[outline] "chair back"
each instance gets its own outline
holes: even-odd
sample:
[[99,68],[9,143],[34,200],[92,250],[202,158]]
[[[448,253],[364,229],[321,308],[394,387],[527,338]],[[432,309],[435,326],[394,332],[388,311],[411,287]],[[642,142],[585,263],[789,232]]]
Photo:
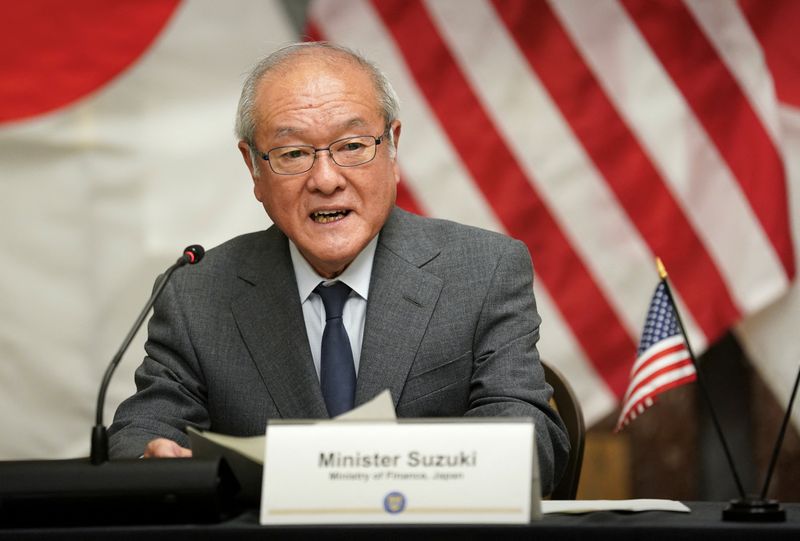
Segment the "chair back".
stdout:
[[553,398],[555,406],[567,429],[571,447],[569,454],[567,467],[562,478],[551,494],[551,498],[555,500],[574,500],[576,497],[580,476],[584,451],[585,435],[585,427],[582,409],[572,388],[561,372],[543,359],[542,363],[545,373],[545,380],[554,388]]

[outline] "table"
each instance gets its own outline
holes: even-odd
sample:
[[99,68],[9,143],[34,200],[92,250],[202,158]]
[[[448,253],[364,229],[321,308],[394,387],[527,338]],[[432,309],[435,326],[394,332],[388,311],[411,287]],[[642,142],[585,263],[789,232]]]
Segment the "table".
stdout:
[[721,513],[726,504],[719,502],[686,502],[692,513],[643,512],[633,513],[600,512],[582,515],[547,515],[541,521],[527,525],[499,526],[474,525],[442,526],[415,525],[393,526],[319,526],[265,527],[258,525],[257,511],[248,511],[224,523],[208,525],[118,526],[64,528],[0,529],[0,540],[12,539],[19,540],[47,539],[60,540],[137,540],[168,539],[172,541],[189,540],[309,540],[382,540],[428,539],[461,541],[485,539],[490,540],[570,540],[611,539],[615,541],[634,540],[658,541],[662,539],[715,541],[800,539],[800,503],[782,504],[787,513],[787,521],[783,523],[735,523],[721,521]]

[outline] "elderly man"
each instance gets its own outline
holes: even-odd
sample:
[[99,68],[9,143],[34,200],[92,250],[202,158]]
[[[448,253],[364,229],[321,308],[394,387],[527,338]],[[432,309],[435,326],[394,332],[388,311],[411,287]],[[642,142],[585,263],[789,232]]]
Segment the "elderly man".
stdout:
[[136,373],[137,393],[120,405],[110,432],[111,456],[191,456],[185,429],[189,426],[235,435],[261,434],[270,418],[306,419],[331,417],[366,401],[388,387],[400,417],[525,416],[534,417],[544,493],[560,478],[568,452],[568,441],[560,419],[547,404],[552,391],[545,382],[536,347],[540,322],[533,295],[530,256],[524,244],[501,235],[449,222],[412,216],[394,206],[399,173],[396,157],[401,131],[396,95],[387,79],[375,66],[347,49],[324,43],[304,43],[283,48],[258,64],[244,85],[237,118],[238,145],[253,179],[254,193],[274,223],[268,230],[235,238],[208,252],[200,266],[178,270],[164,292],[150,321],[146,358]]

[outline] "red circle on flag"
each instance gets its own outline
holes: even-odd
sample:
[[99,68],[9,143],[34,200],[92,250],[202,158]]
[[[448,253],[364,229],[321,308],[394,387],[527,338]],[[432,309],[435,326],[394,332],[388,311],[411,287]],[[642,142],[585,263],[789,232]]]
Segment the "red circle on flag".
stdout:
[[5,3],[0,21],[0,123],[32,117],[68,105],[106,84],[140,57],[160,32],[177,7],[179,0],[77,0],[70,2],[59,0],[29,0]]

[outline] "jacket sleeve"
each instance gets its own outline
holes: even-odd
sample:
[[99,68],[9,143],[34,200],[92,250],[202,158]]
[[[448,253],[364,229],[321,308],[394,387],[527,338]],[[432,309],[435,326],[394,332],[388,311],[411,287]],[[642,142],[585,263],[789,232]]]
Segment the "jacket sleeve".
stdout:
[[473,342],[474,360],[468,416],[517,416],[534,417],[538,457],[541,473],[542,493],[549,494],[560,478],[567,463],[569,441],[563,422],[549,404],[553,389],[546,383],[537,348],[541,320],[538,314],[532,286],[533,272],[529,252],[523,243],[515,241],[507,244],[508,248],[499,259],[487,288]]
[[206,404],[206,385],[190,338],[185,315],[182,310],[176,290],[179,286],[180,279],[176,274],[172,281],[166,286],[154,307],[154,311],[148,325],[148,338],[145,345],[146,357],[135,373],[136,393],[119,405],[109,432],[110,457],[115,458],[128,458],[141,456],[147,443],[153,439],[161,437],[173,440],[182,446],[188,447],[188,438],[185,431],[189,425],[206,430],[210,425]]

